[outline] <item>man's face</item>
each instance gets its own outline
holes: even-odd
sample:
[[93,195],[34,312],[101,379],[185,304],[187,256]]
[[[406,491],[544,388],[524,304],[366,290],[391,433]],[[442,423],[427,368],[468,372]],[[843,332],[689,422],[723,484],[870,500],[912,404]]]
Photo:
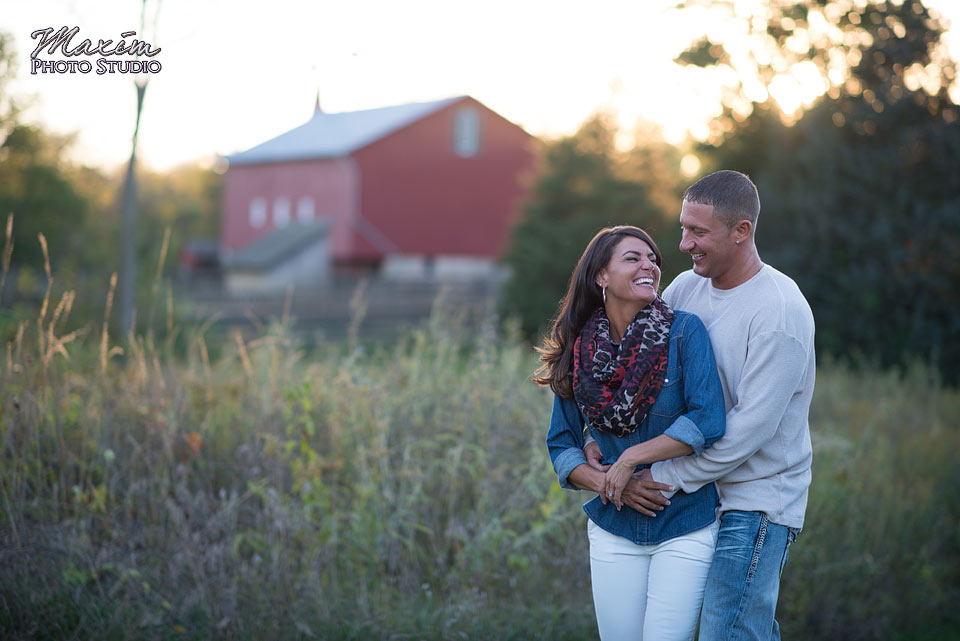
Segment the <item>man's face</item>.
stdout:
[[734,265],[736,260],[736,246],[733,231],[721,221],[713,217],[714,206],[695,203],[683,200],[680,218],[682,230],[682,238],[679,248],[682,252],[690,254],[693,261],[693,271],[700,276],[721,281]]

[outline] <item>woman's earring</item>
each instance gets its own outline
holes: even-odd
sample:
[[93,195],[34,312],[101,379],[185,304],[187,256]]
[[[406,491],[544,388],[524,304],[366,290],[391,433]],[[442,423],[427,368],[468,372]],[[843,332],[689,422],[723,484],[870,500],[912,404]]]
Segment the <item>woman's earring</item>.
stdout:
[[602,292],[603,302],[605,305],[606,301],[606,287],[604,284],[602,287]]

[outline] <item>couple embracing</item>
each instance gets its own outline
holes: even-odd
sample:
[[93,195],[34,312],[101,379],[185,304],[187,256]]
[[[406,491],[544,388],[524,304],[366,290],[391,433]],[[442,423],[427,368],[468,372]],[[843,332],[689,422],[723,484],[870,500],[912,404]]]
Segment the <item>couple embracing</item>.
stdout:
[[681,211],[682,251],[691,255],[693,269],[678,276],[659,296],[661,253],[648,233],[631,225],[604,229],[591,240],[575,268],[558,317],[540,352],[543,364],[534,380],[550,387],[556,395],[546,444],[562,487],[595,491],[599,495],[584,505],[588,520],[592,589],[601,640],[692,640],[699,621],[699,641],[726,639],[780,640],[775,614],[781,572],[803,522],[813,459],[807,417],[814,386],[814,321],[809,306],[793,280],[761,261],[753,238],[761,205],[754,183],[738,171],[720,171],[704,177],[685,192]]

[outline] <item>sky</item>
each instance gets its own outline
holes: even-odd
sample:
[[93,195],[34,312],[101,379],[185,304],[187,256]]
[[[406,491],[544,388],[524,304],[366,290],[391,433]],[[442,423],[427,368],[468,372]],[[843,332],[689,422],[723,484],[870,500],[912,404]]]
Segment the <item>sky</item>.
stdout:
[[[141,29],[141,4],[133,0],[1,0],[0,30],[14,34],[18,61],[13,93],[29,102],[24,118],[58,133],[77,133],[72,154],[77,161],[109,170],[127,161],[137,105],[132,75],[119,73],[97,75],[97,56],[79,56],[92,62],[91,73],[31,73],[30,54],[40,41],[30,38],[35,30],[80,27],[73,46],[85,39],[118,41],[127,30],[156,49],[160,70],[150,75],[140,127],[138,158],[159,171],[189,162],[213,163],[218,157],[253,147],[310,119],[318,91],[325,112],[348,111],[469,94],[534,135],[552,137],[570,133],[599,108],[614,111],[627,131],[641,118],[659,125],[670,142],[705,136],[707,122],[720,112],[720,83],[715,74],[676,65],[672,58],[706,31],[732,42],[736,39],[707,11],[675,11],[673,0],[511,0],[403,0],[300,1],[296,0],[149,0],[147,29]],[[794,107],[813,100],[822,90],[800,78],[783,83],[780,99]],[[954,23],[960,25],[960,1],[927,0]],[[947,45],[954,54],[960,53],[960,27],[948,33]],[[736,0],[748,10],[762,0]]]

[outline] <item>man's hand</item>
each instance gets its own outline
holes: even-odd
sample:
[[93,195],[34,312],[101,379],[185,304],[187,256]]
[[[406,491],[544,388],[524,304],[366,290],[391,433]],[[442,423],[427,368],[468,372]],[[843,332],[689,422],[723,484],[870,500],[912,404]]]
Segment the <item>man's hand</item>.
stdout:
[[621,497],[623,503],[644,515],[655,517],[657,511],[662,511],[665,506],[670,505],[670,501],[660,491],[674,491],[673,486],[653,481],[651,474],[649,469],[644,469],[633,474],[623,491]]
[[605,473],[610,466],[601,464],[602,458],[602,453],[596,441],[588,443],[584,448],[584,453],[590,467]]

